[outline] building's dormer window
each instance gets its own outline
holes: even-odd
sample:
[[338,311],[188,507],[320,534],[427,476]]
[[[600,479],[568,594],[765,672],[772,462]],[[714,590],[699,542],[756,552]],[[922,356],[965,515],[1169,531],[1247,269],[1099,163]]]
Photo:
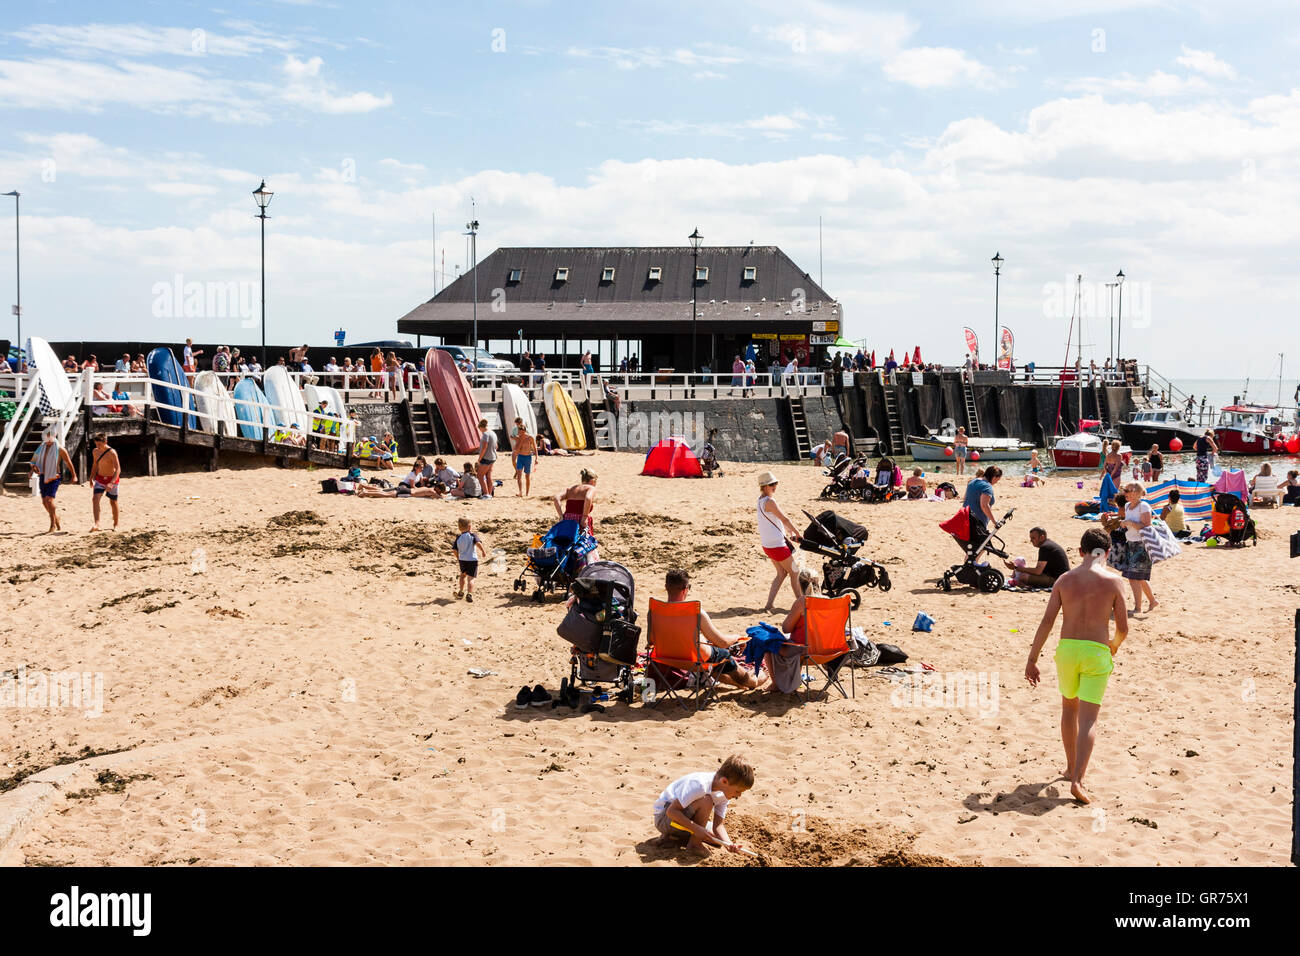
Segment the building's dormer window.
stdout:
[[756,280],[756,266],[746,266],[743,270],[743,281],[752,282]]
[[520,282],[522,278],[523,270],[517,268],[509,270],[508,281],[511,283],[516,283]]
[[555,282],[567,282],[569,279],[569,273],[570,271],[568,267],[560,267],[556,269],[555,276]]
[[603,267],[601,281],[604,282],[613,282],[615,275],[615,267]]
[[695,281],[700,282],[707,281],[709,277],[709,267],[705,266],[700,266],[695,268]]
[[648,281],[655,282],[661,281],[662,277],[662,267],[656,266],[649,267],[648,276]]

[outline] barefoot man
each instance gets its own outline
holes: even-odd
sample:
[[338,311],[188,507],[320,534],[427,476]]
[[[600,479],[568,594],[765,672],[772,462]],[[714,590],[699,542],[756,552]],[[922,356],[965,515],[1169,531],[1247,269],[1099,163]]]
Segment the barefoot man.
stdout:
[[[1067,765],[1065,775],[1070,780],[1072,796],[1084,805],[1091,801],[1082,783],[1095,742],[1095,726],[1108,678],[1113,669],[1112,657],[1127,637],[1128,617],[1123,579],[1107,566],[1106,556],[1110,546],[1109,536],[1100,529],[1088,529],[1082,537],[1080,549],[1083,564],[1058,577],[1029,653],[1024,675],[1033,687],[1041,680],[1037,661],[1061,611],[1065,619],[1055,656],[1062,703],[1061,730]],[[1111,618],[1116,622],[1113,640],[1108,633]]]
[[31,462],[30,471],[38,476],[39,484],[39,493],[50,520],[50,526],[45,534],[54,533],[62,528],[58,517],[55,498],[61,482],[61,470],[65,465],[71,476],[74,484],[80,484],[74,465],[53,429],[45,431],[44,440],[35,453]]
[[118,497],[121,473],[120,461],[116,450],[109,446],[105,433],[97,433],[94,437],[95,448],[91,473],[93,494],[92,501],[92,508],[94,523],[91,531],[100,531],[101,499],[107,494],[111,507],[113,519],[113,530],[117,530],[119,522],[119,510]]

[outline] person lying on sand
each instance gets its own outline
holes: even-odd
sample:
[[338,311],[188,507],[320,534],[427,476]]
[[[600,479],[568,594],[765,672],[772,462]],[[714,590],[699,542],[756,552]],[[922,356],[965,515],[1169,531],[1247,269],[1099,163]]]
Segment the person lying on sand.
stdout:
[[730,801],[738,798],[753,786],[755,777],[752,767],[736,755],[728,757],[715,773],[705,772],[688,774],[672,782],[655,801],[653,815],[655,827],[663,837],[670,841],[685,842],[686,850],[704,856],[710,855],[712,846],[724,847],[728,852],[749,852],[732,841],[725,828],[724,821]]
[[[760,683],[754,672],[733,658],[733,649],[738,650],[748,638],[729,639],[721,633],[701,606],[699,617],[699,643],[702,659],[719,665],[712,672],[719,682],[743,689],[756,689]],[[690,581],[688,572],[680,568],[668,571],[665,580],[668,603],[679,603],[689,599]]]
[[357,484],[355,494],[359,497],[373,497],[387,498],[408,497],[441,499],[443,495],[436,487],[421,487],[411,488],[403,482],[394,488],[383,488],[379,486],[368,484]]
[[[1028,655],[1024,676],[1034,688],[1041,678],[1037,660],[1060,612],[1065,617],[1055,657],[1062,704],[1061,730],[1067,765],[1064,776],[1071,781],[1071,793],[1081,804],[1092,802],[1082,783],[1095,743],[1097,720],[1104,691],[1113,668],[1113,657],[1128,635],[1127,597],[1122,578],[1106,565],[1111,539],[1102,529],[1090,528],[1083,534],[1079,549],[1084,563],[1060,576],[1057,580]],[[1115,622],[1115,638],[1110,638],[1109,625],[1112,616]]]

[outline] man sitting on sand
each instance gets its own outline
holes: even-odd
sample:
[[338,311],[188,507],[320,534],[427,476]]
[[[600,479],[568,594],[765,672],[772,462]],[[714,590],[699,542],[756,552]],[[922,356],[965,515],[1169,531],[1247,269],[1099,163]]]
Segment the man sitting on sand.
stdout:
[[[1106,685],[1113,668],[1113,657],[1128,635],[1127,595],[1122,578],[1107,566],[1106,556],[1112,542],[1102,529],[1090,528],[1083,534],[1080,545],[1082,564],[1058,578],[1032,644],[1025,669],[1026,680],[1035,688],[1041,678],[1037,661],[1059,612],[1065,616],[1055,658],[1062,703],[1061,730],[1066,759],[1065,777],[1070,780],[1072,796],[1084,805],[1091,801],[1082,784],[1095,743],[1096,723]],[[1111,639],[1108,626],[1113,616],[1116,634]]]
[[1037,559],[1034,565],[1020,568],[1009,560],[1004,560],[1004,564],[1011,570],[1020,572],[1024,577],[1024,583],[1030,587],[1051,588],[1057,579],[1069,571],[1070,566],[1067,553],[1060,545],[1049,539],[1044,529],[1035,526],[1029,530],[1029,541],[1037,550]]
[[752,767],[737,756],[728,757],[715,773],[703,772],[688,774],[670,783],[655,802],[653,812],[654,825],[661,835],[670,840],[686,841],[686,849],[702,856],[710,855],[712,846],[720,846],[731,852],[745,852],[739,844],[733,843],[724,826],[724,821],[730,802],[753,787],[755,776]]
[[[699,630],[701,655],[705,660],[719,665],[714,670],[714,675],[719,682],[743,689],[756,689],[759,685],[759,681],[752,671],[733,659],[732,652],[745,642],[748,638],[728,639],[718,630],[701,606],[699,618]],[[689,599],[690,582],[688,571],[675,569],[668,572],[665,579],[668,603],[678,603]]]

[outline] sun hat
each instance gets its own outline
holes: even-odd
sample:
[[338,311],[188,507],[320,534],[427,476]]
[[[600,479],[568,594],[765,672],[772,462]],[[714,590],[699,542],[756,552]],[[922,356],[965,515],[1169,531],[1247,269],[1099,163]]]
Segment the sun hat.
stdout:
[[757,477],[757,481],[760,488],[766,485],[778,484],[778,478],[770,471],[761,472]]

